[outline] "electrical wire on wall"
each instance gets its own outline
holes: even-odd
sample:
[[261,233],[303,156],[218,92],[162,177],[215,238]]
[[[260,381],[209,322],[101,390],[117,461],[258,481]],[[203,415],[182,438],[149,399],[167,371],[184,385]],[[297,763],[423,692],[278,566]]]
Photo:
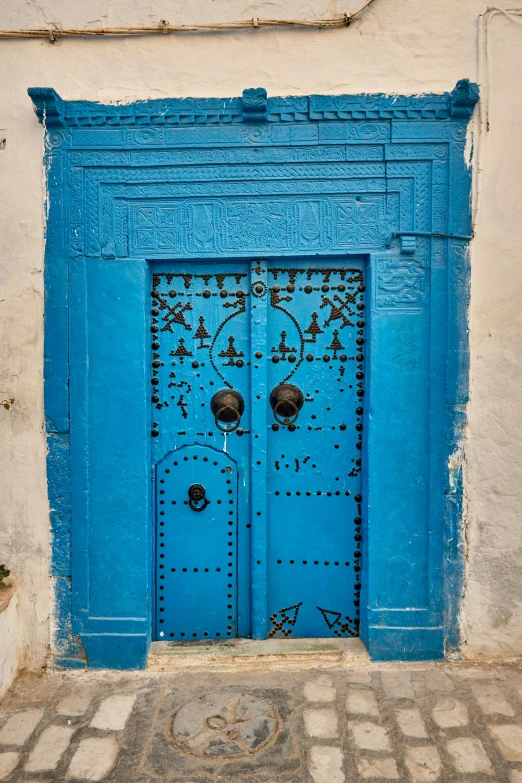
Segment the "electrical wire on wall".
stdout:
[[360,8],[352,13],[348,13],[329,19],[299,19],[295,20],[285,19],[277,20],[261,19],[257,17],[248,20],[228,22],[187,25],[176,25],[162,19],[156,27],[129,27],[81,29],[67,29],[51,28],[11,30],[0,30],[0,38],[47,38],[52,43],[61,38],[67,37],[106,36],[121,37],[170,34],[188,32],[221,32],[248,29],[288,27],[317,28],[322,29],[347,27],[358,18],[372,5],[375,0],[367,0]]

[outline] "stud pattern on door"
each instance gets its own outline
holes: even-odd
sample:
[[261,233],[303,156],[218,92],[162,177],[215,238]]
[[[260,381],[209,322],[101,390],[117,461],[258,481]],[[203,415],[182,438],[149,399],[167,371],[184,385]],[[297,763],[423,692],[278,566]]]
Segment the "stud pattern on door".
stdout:
[[158,463],[156,476],[158,533],[157,614],[157,635],[163,639],[188,640],[237,636],[237,586],[236,563],[237,529],[237,472],[235,464],[228,455],[206,446],[192,445],[175,450]]
[[268,636],[357,636],[359,620],[362,525],[361,463],[364,380],[364,284],[362,267],[337,263],[287,267],[267,264],[270,302],[268,314],[269,356],[268,387],[272,390],[287,384],[296,385],[303,396],[302,410],[293,409],[284,426],[272,410],[268,446],[267,482],[268,496],[268,603],[270,627]]
[[[157,560],[157,639],[251,635],[252,594],[265,606],[265,636],[353,636],[358,635],[362,546],[361,462],[364,397],[364,277],[362,260],[334,260],[285,264],[278,262],[184,264],[154,267],[151,291],[153,455],[157,470],[158,533]],[[218,500],[223,500],[218,474],[212,474],[214,459],[203,460],[197,449],[205,449],[224,460],[238,478],[233,510],[236,527],[231,525],[232,513],[225,514],[227,532],[221,535]],[[191,472],[171,496],[168,525],[162,520],[162,470],[174,468],[166,463],[187,448],[195,449]],[[198,550],[209,562],[218,555],[221,541],[235,540],[230,549],[226,604],[219,604],[219,590],[201,568]],[[187,572],[172,572],[180,558],[186,560]],[[186,492],[192,484],[197,501],[191,501]],[[190,505],[202,506],[207,499],[209,504],[201,512]],[[218,480],[208,495],[209,481]]]
[[[250,489],[248,471],[250,448],[250,346],[248,264],[210,265],[176,263],[174,269],[159,265],[152,273],[151,304],[151,382],[153,463],[163,466],[163,459],[179,462],[177,467],[165,464],[171,481],[183,480],[169,501],[162,504],[161,467],[157,467],[156,486],[157,509],[156,560],[156,638],[163,640],[218,638],[250,635]],[[212,403],[216,393],[239,392],[246,405],[239,421],[227,409],[221,413],[232,421],[216,421]],[[201,484],[206,488],[209,505],[204,511],[194,512],[188,505],[188,489],[193,484]],[[190,475],[181,472],[185,461],[176,455],[187,446],[194,449],[208,447],[207,459],[197,451],[187,462],[193,467]],[[229,466],[242,477],[240,483],[222,473]],[[226,487],[219,487],[224,475]],[[162,525],[162,516],[168,516],[168,521]],[[225,549],[232,540],[235,546]]]

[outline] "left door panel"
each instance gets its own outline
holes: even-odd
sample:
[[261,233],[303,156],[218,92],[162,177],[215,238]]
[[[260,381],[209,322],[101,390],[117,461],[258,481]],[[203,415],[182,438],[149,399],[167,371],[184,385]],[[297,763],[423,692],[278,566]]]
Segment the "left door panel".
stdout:
[[[159,263],[152,266],[151,311],[151,347],[152,461],[156,468],[156,603],[155,638],[164,641],[250,636],[250,507],[251,419],[250,310],[249,266],[242,263],[177,262],[173,264]],[[245,401],[240,423],[232,416],[228,423],[216,421],[212,398],[236,392]],[[191,500],[188,489],[198,484],[204,488],[205,501]]]

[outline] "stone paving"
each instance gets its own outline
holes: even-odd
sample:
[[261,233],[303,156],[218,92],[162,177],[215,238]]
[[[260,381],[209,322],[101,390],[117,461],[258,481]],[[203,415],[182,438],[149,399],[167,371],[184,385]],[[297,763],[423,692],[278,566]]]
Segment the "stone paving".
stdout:
[[0,706],[0,780],[8,783],[66,781],[106,781],[110,783],[190,783],[222,781],[237,783],[334,783],[406,781],[414,783],[485,783],[491,781],[522,783],[522,667],[511,665],[485,667],[466,664],[366,664],[334,667],[327,665],[305,668],[248,666],[163,673],[136,673],[92,672],[20,677]]

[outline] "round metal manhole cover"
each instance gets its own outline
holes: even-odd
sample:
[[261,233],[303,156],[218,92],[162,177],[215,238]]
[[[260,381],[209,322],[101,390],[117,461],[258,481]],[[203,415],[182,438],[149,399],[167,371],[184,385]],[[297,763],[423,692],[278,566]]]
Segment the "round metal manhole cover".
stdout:
[[187,702],[175,715],[172,724],[172,734],[175,741],[183,751],[206,758],[227,759],[238,758],[254,754],[269,744],[279,730],[279,720],[277,710],[269,701],[248,693],[213,692]]

